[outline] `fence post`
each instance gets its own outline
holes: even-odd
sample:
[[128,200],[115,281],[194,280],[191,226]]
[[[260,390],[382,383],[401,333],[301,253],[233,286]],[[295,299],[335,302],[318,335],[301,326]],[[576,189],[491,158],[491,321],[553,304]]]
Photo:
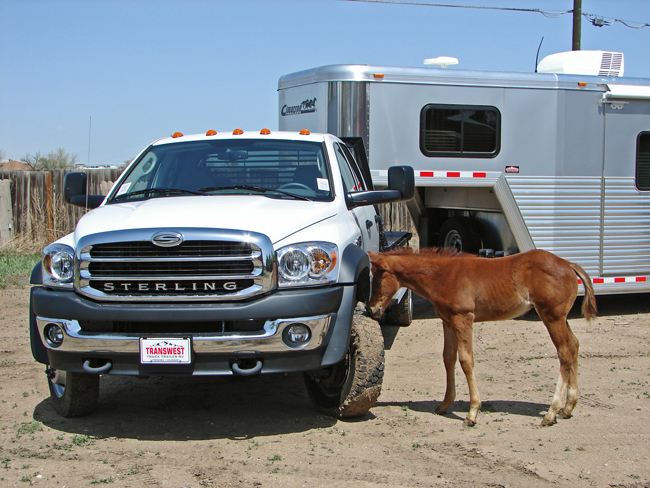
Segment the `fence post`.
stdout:
[[12,206],[11,201],[11,181],[7,179],[8,180],[0,180],[0,244],[4,244],[10,241],[14,235]]
[[54,239],[54,227],[53,204],[52,181],[52,176],[49,170],[46,174],[45,183],[45,204],[46,208],[47,228],[47,241],[51,243]]

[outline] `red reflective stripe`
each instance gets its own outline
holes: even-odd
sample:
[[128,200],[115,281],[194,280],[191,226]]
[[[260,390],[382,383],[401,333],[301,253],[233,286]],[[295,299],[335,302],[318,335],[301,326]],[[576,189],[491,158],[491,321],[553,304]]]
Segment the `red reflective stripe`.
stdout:
[[581,279],[579,277],[578,279],[578,284],[582,284],[583,283]]
[[460,177],[460,172],[447,172],[447,177]]
[[421,171],[420,174],[421,177],[433,177],[434,175],[435,174],[431,171],[432,172]]
[[604,283],[604,279],[600,278],[595,278],[594,280],[593,278],[593,283],[597,284],[598,283]]
[[615,278],[614,281],[616,283],[625,282],[625,278]]
[[486,173],[473,173],[473,177],[477,177],[484,178],[486,177]]
[[636,280],[638,282],[646,282],[647,280],[647,278],[645,277],[637,277]]

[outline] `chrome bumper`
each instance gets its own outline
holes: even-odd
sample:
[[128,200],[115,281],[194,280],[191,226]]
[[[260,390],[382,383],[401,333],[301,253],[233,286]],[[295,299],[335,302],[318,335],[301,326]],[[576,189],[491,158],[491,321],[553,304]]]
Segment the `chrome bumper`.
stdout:
[[[158,338],[191,336],[194,354],[203,354],[253,352],[257,353],[286,352],[297,349],[286,345],[283,339],[285,329],[293,324],[299,323],[308,326],[311,332],[311,340],[299,350],[306,351],[316,349],[323,344],[328,332],[333,314],[327,314],[318,316],[281,319],[265,322],[263,330],[249,333],[227,333],[162,334],[92,333],[82,331],[77,320],[52,319],[41,317],[36,317],[39,334],[44,345],[50,350],[60,352],[99,354],[117,353],[122,354],[139,354],[139,342],[141,337],[153,337]],[[50,324],[56,324],[64,331],[64,337],[61,345],[55,347],[46,336],[45,329]]]

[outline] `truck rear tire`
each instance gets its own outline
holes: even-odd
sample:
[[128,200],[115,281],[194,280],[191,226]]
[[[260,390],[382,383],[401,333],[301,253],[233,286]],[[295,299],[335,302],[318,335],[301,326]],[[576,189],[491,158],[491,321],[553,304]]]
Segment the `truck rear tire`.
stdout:
[[450,248],[462,252],[474,254],[478,253],[482,245],[481,236],[478,227],[475,221],[468,217],[456,217],[447,219],[442,225],[439,232],[438,243],[439,247],[444,248]]
[[95,409],[98,402],[99,392],[99,375],[63,371],[51,369],[48,369],[48,384],[53,405],[58,414],[64,417],[75,417],[89,414]]
[[324,414],[339,418],[349,418],[364,415],[374,406],[381,392],[384,370],[384,346],[382,333],[378,323],[365,316],[355,313],[352,326],[350,342],[344,360],[331,368],[330,374],[326,377],[320,377],[316,375],[304,374],[308,394],[315,407]]
[[408,326],[412,323],[413,309],[413,304],[412,291],[408,290],[397,303],[390,304],[380,320],[380,325],[388,325],[404,327]]

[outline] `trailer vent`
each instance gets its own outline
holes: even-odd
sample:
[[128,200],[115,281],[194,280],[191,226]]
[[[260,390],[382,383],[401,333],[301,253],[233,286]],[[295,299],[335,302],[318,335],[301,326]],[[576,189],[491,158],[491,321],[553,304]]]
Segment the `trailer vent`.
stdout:
[[623,76],[624,70],[624,57],[623,53],[600,51],[569,51],[550,55],[541,60],[538,66],[537,71],[541,73],[550,73],[601,76],[614,76],[618,77]]

